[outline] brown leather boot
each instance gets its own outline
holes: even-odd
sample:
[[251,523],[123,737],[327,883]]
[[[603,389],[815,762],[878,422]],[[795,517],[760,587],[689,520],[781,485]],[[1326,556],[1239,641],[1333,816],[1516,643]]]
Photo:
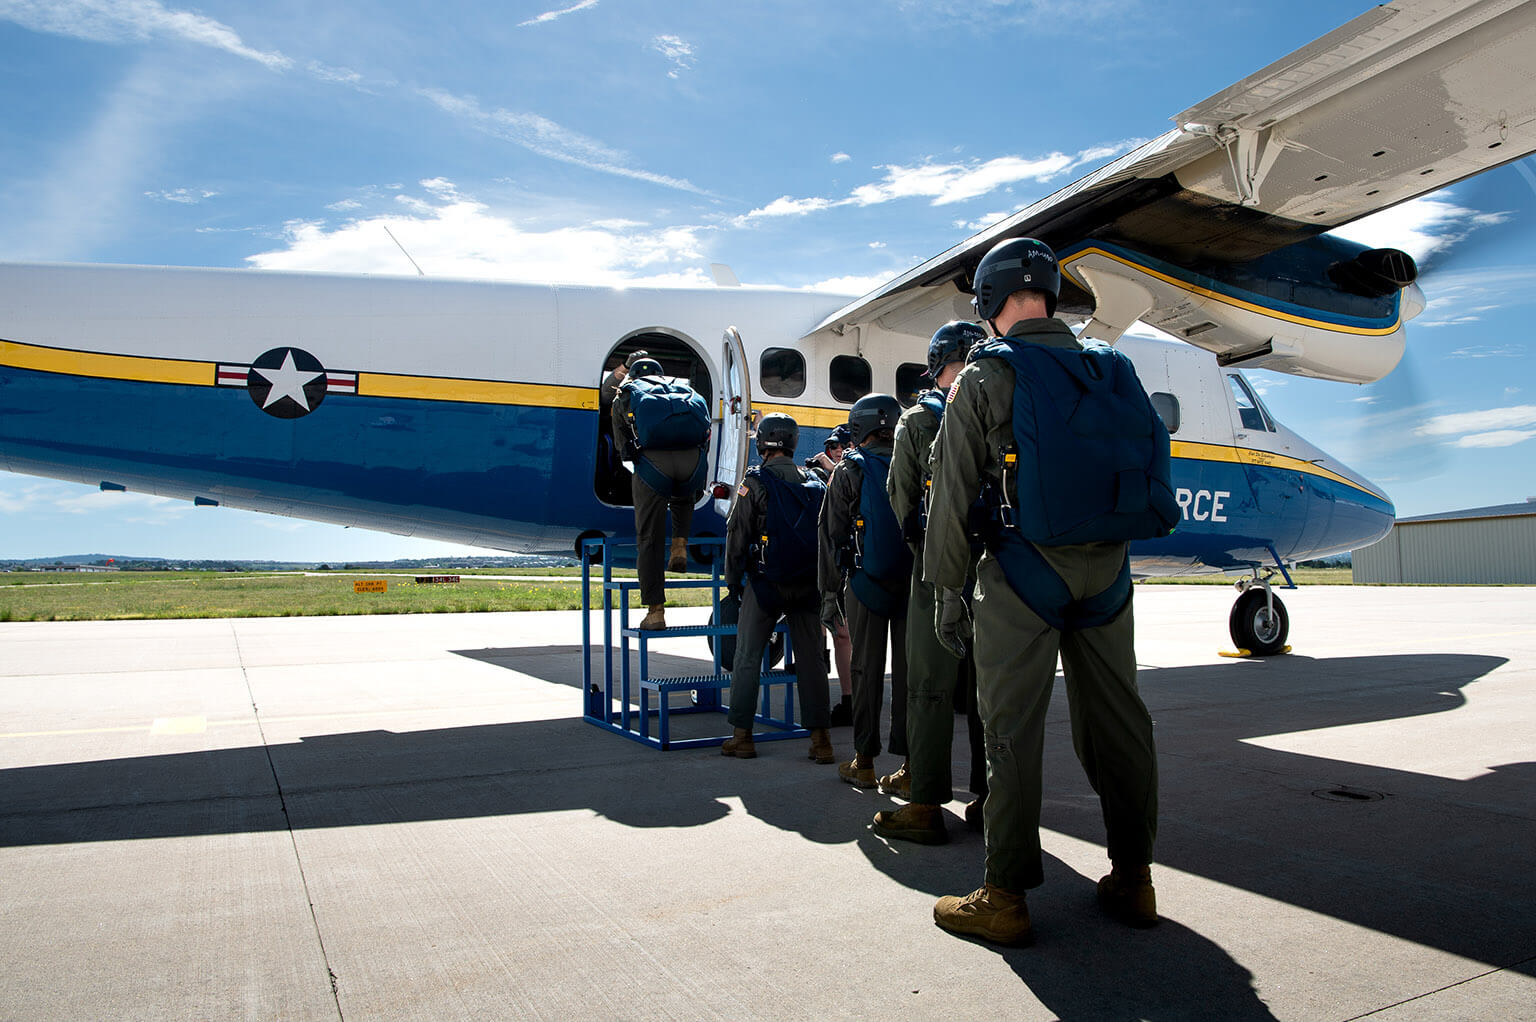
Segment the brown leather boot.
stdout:
[[1150,879],[1149,866],[1123,866],[1115,864],[1111,873],[1098,880],[1097,891],[1099,902],[1112,916],[1133,927],[1144,928],[1156,925],[1159,920],[1156,905],[1155,891]]
[[934,921],[943,930],[963,936],[976,937],[989,942],[1009,946],[1024,946],[1033,942],[1033,934],[1024,893],[1016,894],[990,884],[984,886],[964,897],[946,896],[939,899],[934,906]]
[[671,539],[670,554],[667,570],[674,573],[681,573],[687,571],[687,550],[685,537],[675,537]]
[[755,746],[752,733],[749,729],[735,728],[733,737],[724,741],[721,746],[721,755],[728,757],[750,759],[756,757]]
[[639,630],[663,630],[667,628],[664,617],[664,605],[653,605],[648,607],[648,612],[638,625]]
[[876,778],[872,758],[856,754],[853,759],[839,765],[838,770],[840,779],[856,787],[863,788],[873,788],[876,784]]
[[949,839],[942,810],[939,806],[910,803],[897,809],[878,812],[874,815],[873,828],[876,834],[886,838],[935,845],[947,843]]
[[909,800],[911,796],[911,777],[908,767],[908,762],[904,760],[898,770],[891,774],[880,777],[877,783],[877,787],[880,792],[887,795]]
[[829,730],[825,728],[815,728],[810,731],[810,743],[808,758],[819,764],[830,764],[835,762],[835,753],[831,742]]

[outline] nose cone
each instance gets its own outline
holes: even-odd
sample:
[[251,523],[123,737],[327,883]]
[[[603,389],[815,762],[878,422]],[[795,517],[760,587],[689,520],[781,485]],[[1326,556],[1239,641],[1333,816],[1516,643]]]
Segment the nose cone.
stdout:
[[1418,284],[1414,283],[1403,288],[1400,295],[1401,311],[1401,319],[1405,322],[1414,318],[1423,312],[1427,303],[1424,295]]

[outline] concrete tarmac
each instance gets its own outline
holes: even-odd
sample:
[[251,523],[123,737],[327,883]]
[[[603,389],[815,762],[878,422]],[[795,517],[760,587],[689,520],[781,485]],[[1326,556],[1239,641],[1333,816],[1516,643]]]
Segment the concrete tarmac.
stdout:
[[[1111,1019],[1536,1019],[1536,594],[1525,588],[1311,588],[1287,594],[1295,653],[1270,660],[1224,660],[1230,588],[1155,586],[1136,590],[1140,685],[1158,726],[1162,814],[1154,873],[1163,923],[1147,932],[1121,927],[1096,910],[1093,881],[1106,870],[1099,810],[1071,750],[1064,693],[1054,696],[1045,767],[1046,884],[1029,895],[1037,945],[1008,951],[953,938],[932,925],[932,901],[981,883],[983,841],[960,822],[964,790],[949,807],[952,842],[941,848],[884,842],[867,828],[871,815],[893,800],[839,783],[834,768],[809,762],[804,740],[760,744],[756,761],[725,760],[712,750],[658,752],[582,722],[579,613],[0,625],[0,1019],[930,1018]],[[696,674],[706,654],[698,640],[668,640],[660,666]],[[956,779],[967,778],[963,718],[957,718]],[[839,756],[851,754],[849,729],[833,730]],[[722,716],[687,722],[723,731]]]

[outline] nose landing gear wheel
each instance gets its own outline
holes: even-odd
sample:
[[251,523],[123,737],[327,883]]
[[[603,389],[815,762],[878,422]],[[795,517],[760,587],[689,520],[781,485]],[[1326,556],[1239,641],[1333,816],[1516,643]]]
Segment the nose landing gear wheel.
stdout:
[[1235,644],[1255,655],[1265,656],[1280,653],[1285,649],[1289,626],[1288,615],[1281,600],[1276,596],[1268,596],[1263,588],[1253,588],[1242,593],[1236,601],[1229,617],[1230,634]]

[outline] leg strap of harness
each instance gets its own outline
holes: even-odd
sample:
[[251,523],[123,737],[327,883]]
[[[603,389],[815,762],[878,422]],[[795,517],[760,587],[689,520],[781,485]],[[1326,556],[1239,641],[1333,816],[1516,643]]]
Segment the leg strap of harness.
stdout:
[[1075,601],[1066,584],[1046,560],[1037,547],[1008,529],[1000,529],[988,540],[988,546],[1016,595],[1049,626],[1060,631],[1073,631],[1102,626],[1115,618],[1125,606],[1132,594],[1128,555],[1115,580],[1099,594]]

